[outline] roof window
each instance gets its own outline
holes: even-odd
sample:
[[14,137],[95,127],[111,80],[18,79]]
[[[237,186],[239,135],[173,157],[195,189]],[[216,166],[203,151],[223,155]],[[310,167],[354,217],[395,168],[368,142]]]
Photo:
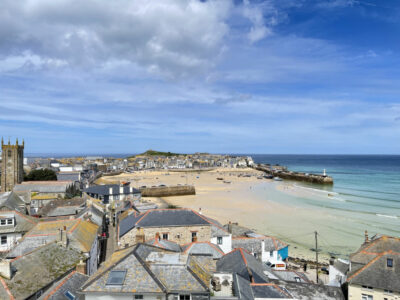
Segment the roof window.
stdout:
[[107,281],[107,285],[123,285],[125,278],[126,274],[126,270],[115,270],[110,272]]
[[71,293],[71,292],[67,290],[67,291],[64,292],[64,296],[68,299],[71,300],[75,300],[76,298],[76,296]]

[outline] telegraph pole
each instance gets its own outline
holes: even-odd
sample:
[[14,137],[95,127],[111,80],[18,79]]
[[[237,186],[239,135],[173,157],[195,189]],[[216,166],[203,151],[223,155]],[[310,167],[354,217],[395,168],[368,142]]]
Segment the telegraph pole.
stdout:
[[316,259],[316,282],[318,285],[319,281],[318,268],[318,245],[317,236],[318,234],[316,230],[315,233],[315,243]]

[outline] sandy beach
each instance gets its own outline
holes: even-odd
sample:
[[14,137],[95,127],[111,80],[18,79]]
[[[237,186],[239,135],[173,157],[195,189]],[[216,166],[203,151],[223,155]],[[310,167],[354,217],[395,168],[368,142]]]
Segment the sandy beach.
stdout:
[[143,171],[115,176],[101,178],[101,183],[129,181],[134,187],[183,184],[195,185],[197,195],[187,196],[166,197],[162,199],[152,198],[146,198],[162,207],[167,203],[196,210],[201,209],[204,214],[217,219],[224,224],[231,221],[250,228],[263,234],[276,236],[290,245],[289,256],[313,260],[315,256],[314,247],[315,231],[319,232],[319,249],[321,249],[321,260],[327,261],[332,253],[338,256],[344,257],[358,248],[362,242],[363,230],[364,226],[357,227],[347,216],[329,214],[322,208],[309,207],[302,205],[297,205],[296,198],[313,199],[334,198],[334,195],[305,188],[291,182],[279,182],[258,178],[262,173],[252,169],[217,169],[209,171],[194,172],[170,171]]

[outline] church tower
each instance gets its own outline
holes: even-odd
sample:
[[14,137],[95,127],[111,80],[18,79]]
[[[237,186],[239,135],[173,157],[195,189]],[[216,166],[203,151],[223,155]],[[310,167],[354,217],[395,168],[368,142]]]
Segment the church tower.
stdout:
[[15,145],[11,145],[9,140],[8,144],[4,144],[3,137],[1,142],[2,150],[1,176],[1,192],[12,191],[14,186],[22,182],[24,174],[23,171],[24,147],[24,140],[21,145],[18,144],[18,138]]

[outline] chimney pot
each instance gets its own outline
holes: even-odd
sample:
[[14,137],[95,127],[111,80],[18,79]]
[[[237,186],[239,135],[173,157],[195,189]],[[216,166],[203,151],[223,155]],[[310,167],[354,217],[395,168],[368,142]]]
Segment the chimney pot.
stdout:
[[368,243],[369,241],[368,232],[369,231],[365,230],[365,243]]

